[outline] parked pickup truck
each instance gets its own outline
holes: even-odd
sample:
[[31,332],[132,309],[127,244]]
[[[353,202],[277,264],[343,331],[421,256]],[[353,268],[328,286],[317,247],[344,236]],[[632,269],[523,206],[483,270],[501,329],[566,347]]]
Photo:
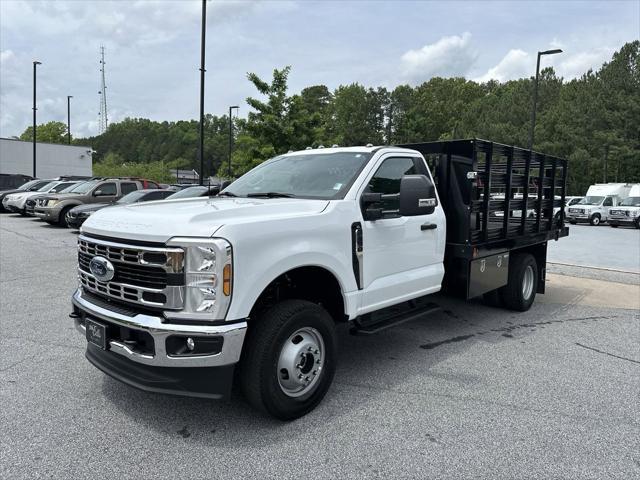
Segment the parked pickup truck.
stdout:
[[[530,151],[480,140],[412,144],[405,146],[330,148],[288,153],[265,162],[231,184],[216,197],[174,200],[109,208],[95,213],[83,224],[78,242],[78,288],[72,297],[74,323],[87,340],[86,358],[96,367],[120,381],[148,391],[214,398],[228,398],[234,377],[251,404],[282,420],[305,415],[322,400],[332,381],[337,363],[335,325],[346,321],[354,334],[369,335],[437,310],[429,296],[441,289],[466,299],[485,295],[490,303],[518,311],[528,310],[537,293],[544,293],[547,242],[569,234],[563,222],[567,161]],[[536,215],[512,217],[510,211],[531,209]],[[540,187],[534,197],[528,192],[533,176]],[[502,200],[490,199],[495,191],[506,192]],[[554,221],[553,210],[560,206],[560,222]],[[493,213],[499,209],[505,213],[497,222]]]

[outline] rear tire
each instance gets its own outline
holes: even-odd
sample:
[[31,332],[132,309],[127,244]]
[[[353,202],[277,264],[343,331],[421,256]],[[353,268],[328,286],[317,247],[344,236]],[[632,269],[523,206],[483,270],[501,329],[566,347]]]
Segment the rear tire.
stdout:
[[640,217],[638,217],[635,222],[635,227],[636,229],[640,229]]
[[302,300],[285,300],[275,305],[250,323],[239,367],[239,383],[244,396],[252,406],[282,420],[290,420],[301,417],[315,408],[323,398],[331,385],[335,371],[336,359],[336,351],[335,326],[332,317],[321,307],[311,302]]
[[600,214],[599,214],[595,213],[597,214],[592,215],[589,221],[592,226],[596,226],[600,225],[601,221],[601,219]]
[[571,220],[568,222],[572,225],[576,225],[577,222],[575,220]]
[[505,307],[512,310],[521,311],[525,311],[530,308],[535,298],[536,294],[538,279],[538,267],[535,258],[529,253],[514,254],[510,260],[508,281],[507,285],[500,289],[500,294]]
[[618,228],[618,225],[617,224],[613,225],[615,224],[610,224],[610,227],[613,228]]

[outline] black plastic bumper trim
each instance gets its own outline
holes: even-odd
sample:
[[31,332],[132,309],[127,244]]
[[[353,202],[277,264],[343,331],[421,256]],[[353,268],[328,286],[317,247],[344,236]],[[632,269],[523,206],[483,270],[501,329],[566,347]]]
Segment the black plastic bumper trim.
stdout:
[[117,354],[104,350],[87,343],[86,358],[96,367],[106,374],[117,380],[141,390],[157,393],[224,400],[229,399],[231,391],[235,364],[215,367],[157,367],[140,364],[127,359]]

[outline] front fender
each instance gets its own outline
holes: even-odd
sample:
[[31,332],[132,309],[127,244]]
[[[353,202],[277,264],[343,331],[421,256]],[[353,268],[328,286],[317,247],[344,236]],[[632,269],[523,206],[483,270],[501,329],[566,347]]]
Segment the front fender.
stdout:
[[[232,301],[227,317],[230,321],[247,318],[254,304],[266,287],[280,275],[296,268],[309,266],[320,267],[330,272],[339,283],[345,306],[345,314],[351,318],[357,310],[358,292],[352,265],[350,223],[346,221],[333,220],[332,215],[321,215],[275,222],[270,224],[261,222],[255,224],[224,227],[215,235],[228,239],[233,247],[234,272]],[[316,288],[324,288],[321,284]]]

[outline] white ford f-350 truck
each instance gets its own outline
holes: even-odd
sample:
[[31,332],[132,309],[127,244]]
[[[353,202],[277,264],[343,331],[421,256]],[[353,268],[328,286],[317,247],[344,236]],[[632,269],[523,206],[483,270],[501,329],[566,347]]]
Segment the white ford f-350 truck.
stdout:
[[[244,175],[215,197],[143,203],[101,210],[84,222],[78,241],[78,288],[72,298],[74,323],[87,339],[86,358],[100,370],[121,381],[144,390],[211,398],[228,398],[234,380],[252,405],[282,420],[305,415],[321,401],[333,380],[337,357],[334,325],[348,321],[353,334],[372,334],[435,310],[428,296],[442,289],[465,299],[484,296],[490,303],[521,311],[529,309],[537,293],[544,293],[547,242],[569,234],[563,222],[567,166],[565,160],[522,149],[474,139],[399,146],[330,148],[288,153],[267,161]],[[511,213],[532,210],[534,217]]]

